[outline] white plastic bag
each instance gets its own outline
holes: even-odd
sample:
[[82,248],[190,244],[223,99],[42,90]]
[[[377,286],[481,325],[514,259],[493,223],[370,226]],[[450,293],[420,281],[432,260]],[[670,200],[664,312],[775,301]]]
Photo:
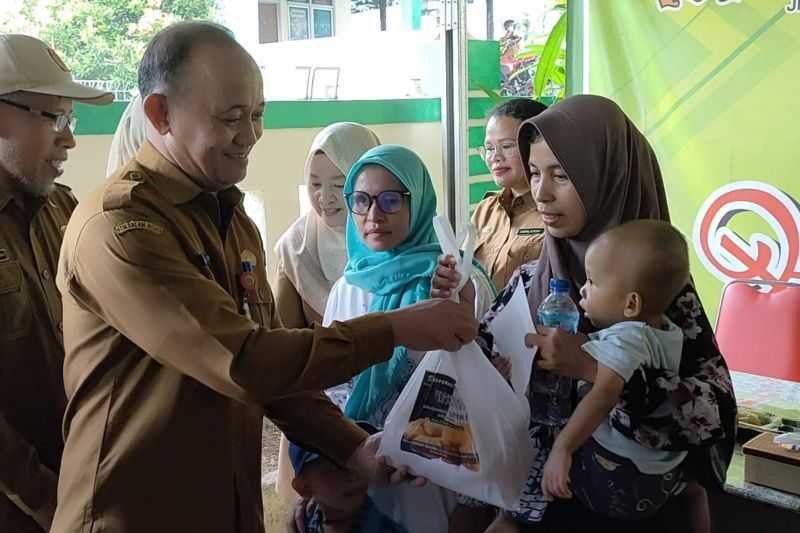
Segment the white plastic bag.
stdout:
[[535,331],[524,285],[520,279],[512,296],[504,307],[496,314],[489,327],[494,339],[495,350],[503,356],[511,359],[512,366],[511,385],[518,396],[525,397],[531,376],[536,348],[528,348],[525,344],[525,333]]
[[[427,353],[412,375],[387,418],[378,454],[389,457],[391,464],[408,466],[415,474],[423,476],[431,482],[484,502],[506,509],[513,509],[521,496],[535,453],[528,433],[529,407],[524,395],[517,396],[476,344],[471,342],[455,353],[436,351]],[[435,217],[434,226],[444,253],[459,258],[458,245],[446,217]],[[469,280],[475,237],[475,228],[469,225],[464,256],[457,267],[462,276],[462,285]]]

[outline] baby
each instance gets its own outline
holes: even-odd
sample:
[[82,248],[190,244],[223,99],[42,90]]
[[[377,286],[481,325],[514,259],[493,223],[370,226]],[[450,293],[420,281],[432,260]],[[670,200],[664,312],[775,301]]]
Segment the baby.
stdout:
[[[620,433],[612,426],[610,412],[619,402],[625,384],[638,369],[644,366],[679,371],[684,333],[663,314],[689,281],[688,247],[682,235],[667,222],[652,220],[636,220],[611,229],[594,240],[588,249],[585,258],[586,281],[582,288],[580,305],[591,323],[600,330],[591,334],[582,349],[597,361],[597,374],[590,391],[581,400],[566,425],[556,439],[543,470],[542,491],[545,499],[577,497],[589,509],[615,518],[640,519],[651,515],[664,505],[669,497],[683,489],[696,504],[688,504],[697,531],[703,531],[705,526],[697,526],[702,489],[697,484],[684,484],[680,466],[687,452],[659,450],[645,447]],[[501,513],[489,531],[519,531],[506,513]]]

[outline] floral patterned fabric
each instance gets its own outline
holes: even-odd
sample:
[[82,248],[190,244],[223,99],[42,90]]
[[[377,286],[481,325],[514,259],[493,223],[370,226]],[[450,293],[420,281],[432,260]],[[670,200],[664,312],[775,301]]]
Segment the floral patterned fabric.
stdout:
[[[679,374],[663,369],[638,369],[626,385],[620,402],[612,412],[612,423],[617,430],[645,446],[667,450],[689,450],[689,455],[684,463],[687,479],[695,479],[707,486],[722,486],[733,453],[736,425],[736,405],[729,371],[718,349],[711,326],[693,287],[688,284],[667,312],[670,319],[684,331],[684,344]],[[537,451],[537,458],[529,474],[529,479],[518,509],[511,515],[520,522],[539,522],[547,508],[540,487],[543,467],[560,426],[532,420],[530,434]],[[480,323],[477,341],[487,356],[492,357],[494,340],[488,326],[510,299],[518,283],[522,282],[527,292],[535,279],[536,261],[520,267]],[[544,373],[534,367],[530,389],[541,391]]]

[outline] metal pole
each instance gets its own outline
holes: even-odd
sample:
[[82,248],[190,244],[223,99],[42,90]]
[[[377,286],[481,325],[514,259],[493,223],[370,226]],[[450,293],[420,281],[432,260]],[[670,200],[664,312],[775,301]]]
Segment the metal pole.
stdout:
[[494,27],[493,23],[494,19],[494,0],[486,0],[486,40],[494,40]]
[[454,105],[453,90],[453,53],[452,40],[453,26],[451,20],[451,6],[452,0],[444,0],[443,26],[444,30],[443,34],[444,66],[445,73],[444,80],[444,88],[441,100],[443,163],[444,191],[444,205],[445,213],[452,225],[456,219],[455,208],[455,165],[453,109]]
[[445,211],[451,223],[456,228],[468,221],[468,106],[466,19],[466,0],[444,0],[444,45],[445,85],[442,100],[443,143],[444,155],[443,159],[445,184]]

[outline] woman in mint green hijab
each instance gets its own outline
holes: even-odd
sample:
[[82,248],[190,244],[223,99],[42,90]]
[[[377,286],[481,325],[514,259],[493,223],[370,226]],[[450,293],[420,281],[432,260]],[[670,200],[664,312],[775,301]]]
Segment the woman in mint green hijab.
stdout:
[[[345,182],[344,193],[349,212],[346,227],[346,240],[348,259],[343,277],[334,286],[329,297],[323,323],[350,319],[367,313],[401,308],[429,298],[431,279],[441,252],[431,222],[436,213],[436,196],[431,178],[422,160],[412,150],[396,145],[381,145],[366,152],[352,167]],[[365,370],[351,382],[327,391],[351,419],[367,421],[381,428],[387,415],[424,353],[410,351],[397,347],[391,359]],[[492,302],[493,291],[486,275],[479,271],[473,278],[476,289],[476,310],[481,313]]]

